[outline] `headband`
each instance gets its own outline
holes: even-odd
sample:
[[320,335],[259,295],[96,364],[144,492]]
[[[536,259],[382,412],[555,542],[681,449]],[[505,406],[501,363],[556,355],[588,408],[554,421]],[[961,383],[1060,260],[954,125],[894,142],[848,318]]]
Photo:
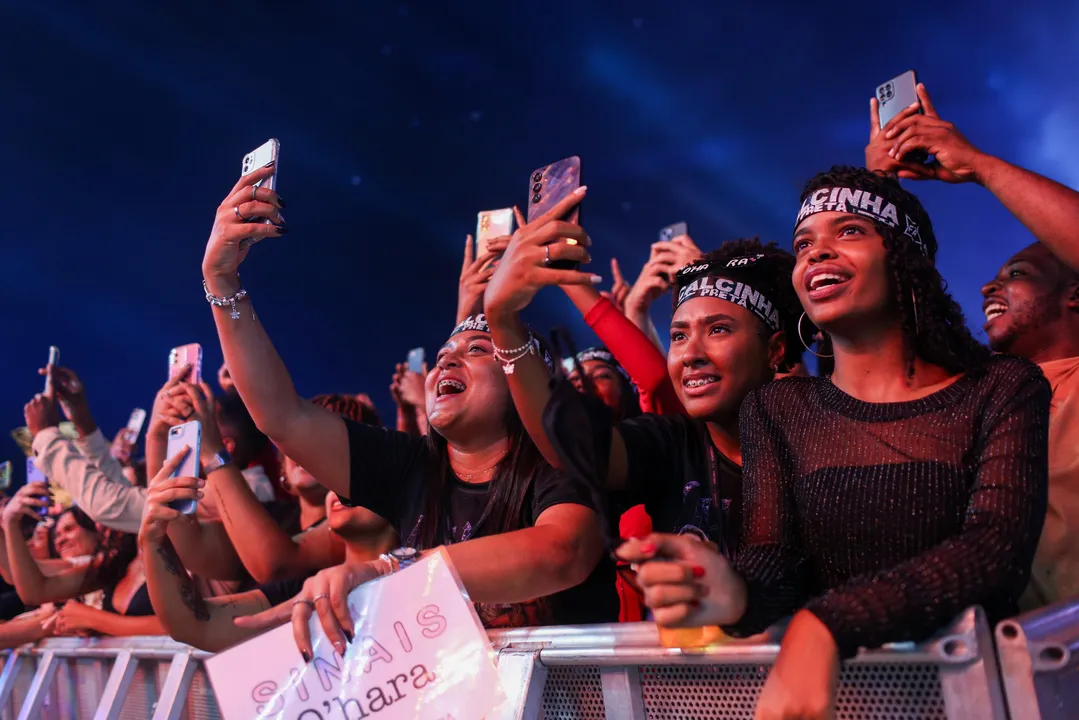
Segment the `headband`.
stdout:
[[745,270],[754,267],[764,257],[763,253],[732,258],[724,262],[701,263],[685,267],[677,273],[675,283],[679,287],[675,308],[696,297],[712,297],[735,304],[750,310],[775,333],[781,326],[778,310],[768,298],[749,284],[736,278]]
[[[819,212],[839,212],[862,216],[892,228],[900,229],[919,249],[925,257],[930,257],[929,247],[921,238],[919,225],[911,218],[918,213],[914,209],[917,201],[896,203],[880,195],[876,195],[869,190],[845,187],[824,187],[814,191],[805,198],[798,214],[795,229],[808,217]],[[900,214],[904,221],[901,226]]]
[[475,331],[490,334],[490,329],[484,313],[480,312],[469,316],[455,327],[451,333],[450,337],[463,332]]
[[[449,337],[465,332],[478,332],[490,334],[490,329],[484,313],[480,312],[469,316],[455,327]],[[555,365],[549,349],[544,341],[540,337],[529,331],[529,342],[534,346],[536,354],[541,357],[551,373],[554,373]]]
[[578,364],[582,364],[587,361],[600,361],[610,366],[614,369],[626,379],[630,379],[628,374],[613,355],[608,350],[598,347],[584,349],[576,355],[576,360]]

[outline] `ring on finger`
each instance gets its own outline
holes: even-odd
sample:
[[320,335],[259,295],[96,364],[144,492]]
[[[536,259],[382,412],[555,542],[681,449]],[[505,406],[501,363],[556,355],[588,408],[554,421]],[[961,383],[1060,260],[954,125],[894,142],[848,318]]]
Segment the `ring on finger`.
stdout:
[[550,245],[545,245],[545,253],[544,266],[549,267],[551,263],[550,249]]
[[253,202],[257,200],[257,195],[258,185],[252,185],[252,189],[251,200]]
[[234,212],[237,218],[242,222],[247,222],[249,218],[245,218],[241,213],[238,204],[234,206]]
[[331,597],[327,594],[318,594],[312,598],[312,605],[318,601],[322,599],[328,599]]
[[314,602],[310,600],[304,599],[298,599],[292,602],[293,608],[297,605],[301,604],[309,606],[314,611]]

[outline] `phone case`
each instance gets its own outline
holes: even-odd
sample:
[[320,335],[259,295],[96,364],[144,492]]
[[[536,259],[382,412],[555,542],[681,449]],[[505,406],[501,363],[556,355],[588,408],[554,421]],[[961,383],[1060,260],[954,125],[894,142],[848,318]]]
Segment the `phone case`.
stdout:
[[187,364],[191,364],[192,368],[189,381],[196,385],[202,382],[202,365],[203,355],[201,345],[196,343],[175,347],[170,351],[169,360],[169,378],[174,377],[177,370]]
[[912,104],[919,101],[917,95],[917,76],[915,70],[910,70],[880,85],[876,90],[876,95],[879,105],[879,120],[881,129],[900,112]]
[[[529,189],[530,193],[527,218],[530,222],[541,216],[579,187],[581,183],[581,165],[579,157],[573,156],[533,171],[530,177]],[[578,204],[562,219],[573,224],[580,224],[580,205]],[[578,263],[566,261],[556,261],[551,263],[551,267],[561,269],[577,269]],[[576,243],[569,239],[567,242]]]
[[[48,483],[48,478],[36,465],[33,458],[27,458],[27,467],[26,480],[27,484],[34,482],[39,482]],[[43,517],[48,514],[48,508],[41,508],[39,514]]]
[[[271,162],[275,162],[275,167],[271,175],[256,183],[256,187],[266,187],[276,192],[279,160],[280,144],[278,139],[272,138],[264,144],[247,154],[242,161],[242,175],[245,176]],[[248,247],[259,240],[248,238],[241,241],[241,249]],[[273,223],[268,218],[257,221],[266,224]]]
[[144,424],[146,416],[146,410],[139,408],[135,408],[132,412],[125,430],[125,434],[128,442],[134,443],[140,434]]
[[407,357],[407,362],[409,370],[416,373],[421,374],[423,373],[423,366],[425,362],[425,350],[422,348],[415,348],[410,350]]
[[10,461],[5,461],[0,464],[0,490],[6,490],[10,488],[12,479],[12,465]]
[[688,225],[684,222],[680,222],[668,226],[662,229],[659,234],[659,241],[669,241],[681,236],[688,235]]
[[[190,447],[190,451],[182,463],[172,475],[172,477],[199,477],[199,458],[201,446],[201,423],[197,421],[191,421],[169,429],[166,460],[173,458],[185,447]],[[182,501],[168,504],[174,509],[186,515],[190,515],[195,513],[197,506],[196,501]]]
[[[58,366],[60,362],[60,353],[58,347],[50,345],[48,357],[48,364]],[[50,377],[46,375],[44,387],[44,394],[48,395],[52,395],[52,385]]]
[[490,239],[513,234],[515,220],[512,207],[500,209],[479,212],[477,218],[477,228],[475,238],[477,259],[488,253],[487,243]]

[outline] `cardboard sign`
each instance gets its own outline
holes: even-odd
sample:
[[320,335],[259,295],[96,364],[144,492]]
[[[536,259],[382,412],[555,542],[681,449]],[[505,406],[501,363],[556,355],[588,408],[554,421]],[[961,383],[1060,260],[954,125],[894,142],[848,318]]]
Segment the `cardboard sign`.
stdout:
[[506,695],[499,678],[489,640],[444,551],[434,552],[407,569],[357,587],[347,599],[355,622],[354,639],[343,658],[337,654],[323,632],[316,615],[310,620],[314,657],[310,664],[302,662],[289,623],[208,659],[205,664],[224,720],[476,720],[503,716]]

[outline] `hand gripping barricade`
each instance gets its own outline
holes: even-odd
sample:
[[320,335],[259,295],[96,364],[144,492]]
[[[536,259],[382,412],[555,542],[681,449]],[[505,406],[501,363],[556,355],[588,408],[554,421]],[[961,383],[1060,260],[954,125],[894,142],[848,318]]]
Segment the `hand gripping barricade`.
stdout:
[[[652,720],[735,719],[752,718],[755,702],[778,649],[778,634],[694,651],[662,648],[654,624],[626,624],[517,629],[489,632],[503,686],[514,699],[509,718],[580,720],[648,718]],[[202,665],[207,654],[163,638],[53,639],[9,653],[0,680],[0,719],[31,718],[62,720],[69,718],[198,720],[220,718],[218,705]],[[973,607],[928,642],[898,644],[863,653],[844,665],[838,696],[839,720],[1003,720],[1007,716],[989,628],[980,610]],[[1031,687],[1047,681],[1036,668],[1033,681],[1024,685],[1010,672],[1006,683],[1013,720],[1071,717],[1066,710],[1028,714]],[[1014,621],[1021,645],[1000,648],[1006,669],[1017,647],[1033,655],[1060,642],[1035,633],[1028,617],[1000,624],[998,636]],[[1060,617],[1053,637],[1069,636],[1068,653],[1075,647],[1079,624],[1072,606],[1070,618]],[[1039,695],[1060,706],[1063,696]]]
[[1076,680],[1079,663],[1079,598],[1057,604],[1000,623],[996,629],[996,641],[1010,715],[1013,720],[1068,720],[1079,717],[1079,685]]

